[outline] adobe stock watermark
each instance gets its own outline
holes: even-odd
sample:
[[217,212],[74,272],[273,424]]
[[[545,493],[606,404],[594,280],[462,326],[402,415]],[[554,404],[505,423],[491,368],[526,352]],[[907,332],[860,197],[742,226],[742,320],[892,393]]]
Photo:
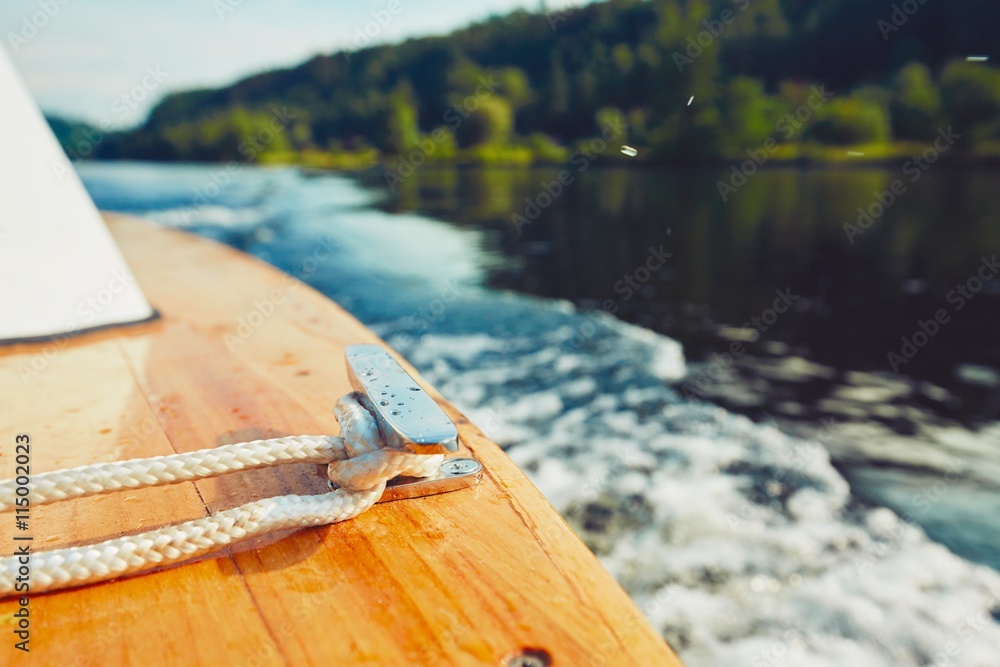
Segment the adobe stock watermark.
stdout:
[[[109,613],[99,624],[95,624],[93,628],[88,630],[87,638],[88,650],[75,652],[72,659],[61,663],[66,667],[90,667],[93,663],[93,656],[111,653],[122,649],[122,638],[132,631],[137,620],[149,612],[136,598],[124,596],[116,601],[116,606],[113,613]],[[193,589],[190,593],[194,595]]]
[[295,291],[302,285],[302,281],[312,276],[323,263],[329,260],[335,250],[342,247],[332,236],[318,239],[311,252],[298,266],[285,275],[286,285],[284,289],[275,288],[262,299],[253,301],[251,309],[245,314],[237,318],[234,332],[224,334],[223,339],[229,352],[233,353],[240,346],[249,339],[285,304],[287,297],[286,291]]
[[[747,150],[748,159],[739,165],[733,165],[728,181],[717,180],[716,187],[724,203],[729,197],[743,187],[756,172],[767,163],[770,158],[779,148],[778,141],[772,136],[765,140],[761,148]],[[775,125],[775,132],[780,132],[784,139],[788,140],[809,121],[818,110],[827,103],[831,96],[824,85],[810,87],[811,92],[806,102],[777,121]]]
[[[686,378],[678,389],[688,400],[701,398],[709,389],[713,383],[726,380],[726,373],[747,350],[742,341],[733,341],[725,353],[712,353],[709,363],[695,374]],[[801,297],[792,293],[789,286],[783,290],[779,289],[775,290],[776,297],[769,308],[764,309],[759,316],[752,317],[741,326],[741,338],[753,343],[766,331],[777,322],[779,315],[786,313]]]
[[145,67],[145,74],[139,83],[123,94],[115,98],[111,105],[111,111],[119,120],[123,121],[154,91],[169,77],[169,73],[162,70],[160,64]]
[[[651,280],[653,275],[662,269],[667,264],[666,260],[673,257],[673,253],[664,252],[663,243],[658,246],[649,246],[646,258],[614,284],[614,291],[621,296],[621,302],[628,301],[645,285]],[[592,312],[579,325],[575,326],[572,337],[563,343],[563,347],[574,351],[578,350],[599,331]],[[601,308],[602,313],[613,316],[619,311],[619,299],[610,298],[604,301]]]
[[[775,466],[773,474],[762,484],[765,491],[772,485],[782,486],[789,480],[798,475],[806,474],[809,468],[818,460],[828,459],[828,451],[823,442],[831,438],[838,424],[834,419],[823,417],[820,421],[821,427],[810,439],[799,442],[781,462],[781,466]],[[764,493],[756,489],[742,504],[737,514],[727,513],[727,519],[731,530],[737,532],[752,521],[761,517],[772,498]]]
[[212,5],[217,17],[220,22],[224,21],[228,15],[234,12],[243,4],[244,0],[214,0]]
[[[447,141],[448,137],[444,129],[439,127],[434,130],[429,137],[423,137],[416,148],[412,149],[408,154],[399,156],[398,161],[392,170],[386,169],[383,174],[390,192],[395,192],[396,187],[408,178],[436,152],[439,146]],[[492,73],[485,76],[480,76],[475,90],[460,101],[447,109],[441,118],[453,132],[481,105],[482,101],[492,95],[500,85]]]
[[[663,243],[657,247],[649,246],[647,259],[635,268],[632,272],[625,275],[614,284],[614,292],[622,296],[622,301],[627,301],[651,279],[652,275],[665,266],[666,260],[672,257],[673,253],[668,253],[663,250]],[[604,302],[603,307],[605,311],[614,314],[618,309],[617,303],[610,299]]]
[[266,298],[253,301],[252,307],[246,314],[238,318],[235,333],[226,333],[223,339],[230,354],[247,340],[275,314],[280,306],[285,303],[286,295],[282,290],[274,289]]
[[[408,154],[399,157],[394,169],[384,171],[384,178],[390,191],[394,193],[398,185],[404,182],[437,151],[438,147],[446,142],[448,138],[444,128],[438,127],[433,130],[430,135],[420,139],[417,148],[412,149]],[[457,124],[462,124],[460,119]]]
[[759,650],[750,661],[750,667],[776,667],[784,664],[790,651],[804,642],[805,634],[793,625],[782,622],[784,630],[779,637],[774,638],[769,645]]
[[[850,243],[854,244],[857,238],[865,233],[907,191],[907,184],[901,178],[894,180],[886,190],[873,193],[875,200],[866,207],[857,208],[858,217],[855,223],[845,223],[843,228]],[[950,127],[938,130],[938,136],[931,147],[927,148],[919,156],[914,156],[903,165],[902,170],[903,174],[909,176],[910,183],[915,183],[961,136]]]
[[[308,619],[315,618],[318,613],[322,613],[324,605],[316,595],[300,595],[294,597],[286,610],[282,613],[280,622],[269,624],[270,641],[259,642],[247,659],[239,661],[246,667],[264,667],[287,660],[279,647],[301,634],[303,625]],[[369,524],[368,528],[374,533],[380,533],[379,524]],[[371,534],[370,539],[376,540],[383,535]]]
[[732,4],[736,7],[736,11],[728,8],[722,10],[716,19],[706,19],[701,22],[705,29],[701,31],[695,36],[687,38],[687,45],[684,53],[676,51],[672,54],[672,58],[680,73],[684,72],[684,67],[691,64],[704,53],[705,49],[710,48],[723,33],[728,25],[732,24],[736,20],[737,16],[748,8],[751,0],[731,0]]
[[[940,331],[942,327],[951,321],[951,314],[947,308],[938,308],[928,320],[918,320],[916,328],[910,336],[902,336],[899,352],[888,352],[887,360],[893,371],[898,373],[901,366],[910,362]],[[980,266],[974,275],[956,286],[946,294],[946,303],[950,305],[954,312],[959,312],[983,289],[985,284],[994,279],[1000,272],[1000,264],[995,253],[991,258],[982,257]]]
[[68,344],[67,340],[73,333],[93,327],[96,318],[113,303],[116,297],[127,289],[135,280],[133,275],[126,269],[121,269],[113,273],[106,284],[78,304],[76,310],[77,319],[70,320],[63,326],[63,333],[55,335],[41,350],[33,355],[28,365],[18,364],[17,371],[23,384],[27,384],[47,369],[51,363]]
[[461,291],[459,283],[453,279],[447,279],[435,298],[431,299],[411,314],[402,318],[400,323],[404,330],[396,334],[397,344],[404,345],[415,342],[417,337],[411,332],[427,332],[433,324],[443,320],[449,307],[459,299]]
[[854,564],[860,574],[863,574],[880,560],[902,548],[908,529],[919,525],[916,517],[926,513],[950,491],[952,485],[968,472],[967,464],[959,459],[953,459],[944,474],[914,493],[911,499],[917,511],[916,515],[905,512],[899,515],[900,521],[894,523],[888,530],[883,540],[871,545],[864,553],[854,557]]
[[[510,220],[519,234],[523,233],[523,227],[532,223],[554,202],[575,179],[570,169],[563,169],[553,181],[541,181],[541,187],[535,197],[526,197],[524,207],[520,213],[511,213]],[[570,156],[570,164],[574,166],[577,174],[583,173],[606,149],[608,145],[624,134],[625,124],[617,121],[605,125],[601,132],[601,136],[590,140]]]
[[7,36],[10,47],[13,52],[17,53],[46,28],[59,14],[64,6],[68,5],[73,0],[40,0],[37,4],[38,10],[29,15],[22,17],[20,30],[16,32],[10,31]]
[[993,626],[996,622],[991,611],[1000,608],[1000,591],[989,591],[990,596],[985,605],[975,612],[971,613],[960,621],[949,635],[948,641],[932,657],[931,667],[957,667],[959,663],[952,661],[962,654],[966,646],[970,643],[986,628]]
[[395,16],[399,15],[404,9],[400,0],[390,0],[383,8],[369,12],[372,19],[361,26],[356,27],[350,46],[344,49],[343,54],[349,63],[352,55],[357,51],[370,46],[377,37],[381,35],[385,28],[389,26]]
[[201,186],[194,188],[191,203],[182,207],[179,213],[185,224],[190,224],[193,218],[225,190],[242,171],[245,163],[251,162],[297,117],[285,106],[280,109],[272,107],[272,113],[266,125],[249,136],[244,136],[242,141],[237,145],[237,151],[245,158],[243,162],[232,160],[220,167],[211,171],[207,180]]
[[591,468],[596,472],[584,479],[580,489],[580,500],[584,502],[592,502],[597,500],[607,489],[615,481],[631,470],[635,469],[636,463],[644,460],[638,454],[640,448],[632,447],[628,449],[614,451],[612,462],[602,461],[602,465]]
[[[65,147],[67,157],[74,164],[93,155],[97,148],[104,140],[107,134],[114,128],[116,119],[119,123],[126,121],[132,112],[169,78],[170,73],[162,70],[159,64],[147,66],[139,83],[113,99],[110,108],[110,114],[106,116],[94,127],[81,130],[82,136],[72,145]],[[57,160],[51,165],[58,181],[62,182],[72,170],[69,164],[61,160]]]
[[571,12],[579,8],[584,4],[582,0],[561,0],[555,3],[545,3],[545,15],[550,27],[553,31],[557,29],[558,24],[566,20]]
[[606,667],[622,663],[612,658],[621,654],[623,645],[627,645],[630,640],[637,634],[642,634],[648,626],[648,620],[659,615],[663,609],[668,608],[682,587],[675,585],[661,587],[652,597],[644,601],[639,609],[630,613],[617,624],[615,636],[595,648],[589,657],[589,667]]
[[876,24],[882,36],[884,41],[888,42],[893,33],[898,32],[908,21],[928,0],[905,0],[904,2],[892,5],[892,11],[888,19],[880,19]]

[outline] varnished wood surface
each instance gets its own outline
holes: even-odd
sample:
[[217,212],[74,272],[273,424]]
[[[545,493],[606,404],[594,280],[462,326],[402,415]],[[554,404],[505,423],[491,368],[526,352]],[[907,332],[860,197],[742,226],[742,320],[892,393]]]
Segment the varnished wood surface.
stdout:
[[[526,648],[548,651],[555,666],[621,665],[666,666],[680,664],[616,583],[506,455],[452,407],[431,391],[456,421],[464,447],[485,464],[485,477],[477,488],[437,496],[380,504],[353,521],[265,538],[200,561],[134,577],[31,598],[31,654],[13,650],[14,599],[0,602],[0,664],[75,665],[324,665],[501,665],[507,655]],[[0,348],[0,477],[12,477],[15,434],[30,433],[34,473],[97,462],[173,453],[274,435],[339,433],[330,408],[349,388],[342,351],[347,344],[380,342],[371,332],[328,299],[274,269],[222,245],[132,220],[110,217],[111,228],[147,297],[163,316],[157,322],[50,343]],[[246,472],[217,479],[70,501],[33,509],[29,524],[35,550],[80,544],[199,517],[269,495],[326,491],[315,466],[305,465]],[[14,515],[0,514],[0,553],[13,553]],[[242,339],[239,321],[274,306]]]

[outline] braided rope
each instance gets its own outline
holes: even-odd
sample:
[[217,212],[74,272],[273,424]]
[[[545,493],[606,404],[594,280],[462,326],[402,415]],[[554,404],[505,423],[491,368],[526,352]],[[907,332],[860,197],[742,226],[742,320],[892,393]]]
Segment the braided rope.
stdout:
[[[30,591],[36,593],[101,581],[193,558],[231,545],[239,541],[282,529],[321,525],[353,518],[375,503],[384,488],[384,484],[363,492],[340,490],[316,496],[286,495],[254,502],[195,521],[90,545],[37,553],[30,556]],[[0,566],[0,596],[13,593],[19,565],[14,557],[7,557]]]
[[[318,496],[285,495],[253,502],[200,519],[95,544],[30,554],[30,592],[36,593],[105,580],[187,560],[257,536],[284,529],[322,525],[350,519],[370,508],[381,496],[387,481],[399,474],[418,477],[433,475],[443,459],[443,455],[425,455],[386,448],[373,418],[351,394],[339,400],[333,411],[341,424],[342,436],[302,436],[255,441],[184,454],[82,467],[38,475],[31,484],[32,505],[132,488],[139,488],[205,478],[236,471],[289,462],[328,462],[330,480],[341,488]],[[16,556],[0,558],[0,598],[14,593],[21,565]],[[13,481],[0,482],[0,510],[13,506]]]
[[[232,472],[291,462],[326,463],[343,455],[344,448],[339,439],[328,436],[292,436],[274,439],[253,441],[186,453],[85,466],[35,475],[28,486],[32,505],[37,506],[63,500],[78,498],[125,489],[136,489],[202,479]],[[15,505],[17,486],[14,479],[0,481],[0,511],[12,509]]]

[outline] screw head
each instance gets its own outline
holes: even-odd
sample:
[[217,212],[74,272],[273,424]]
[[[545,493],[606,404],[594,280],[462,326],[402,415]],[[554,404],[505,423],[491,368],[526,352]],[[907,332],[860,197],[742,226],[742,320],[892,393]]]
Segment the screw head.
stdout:
[[549,653],[542,649],[522,649],[511,654],[506,657],[503,662],[503,667],[549,667],[551,664],[551,657]]
[[445,474],[455,475],[464,474],[476,471],[481,466],[477,461],[469,459],[454,459],[456,460],[446,461],[440,466],[439,471]]

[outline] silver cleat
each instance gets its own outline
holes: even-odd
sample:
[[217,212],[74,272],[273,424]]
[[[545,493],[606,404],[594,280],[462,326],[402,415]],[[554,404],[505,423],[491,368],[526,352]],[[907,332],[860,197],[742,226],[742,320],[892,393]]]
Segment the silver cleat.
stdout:
[[[354,390],[360,394],[359,401],[374,416],[383,440],[392,447],[424,454],[458,452],[458,434],[456,426],[438,405],[384,349],[376,345],[349,345],[345,351],[350,382]],[[479,482],[483,473],[482,463],[472,458],[450,458],[445,460],[435,474],[426,478],[395,478],[388,483],[380,502],[438,494],[471,486]]]
[[437,404],[395,360],[382,348],[376,345],[351,345],[346,348],[346,358],[351,385],[361,395],[361,402],[375,418],[380,432],[386,443],[393,447],[421,453],[434,453],[434,448],[452,452],[458,451],[458,435],[456,426]]

